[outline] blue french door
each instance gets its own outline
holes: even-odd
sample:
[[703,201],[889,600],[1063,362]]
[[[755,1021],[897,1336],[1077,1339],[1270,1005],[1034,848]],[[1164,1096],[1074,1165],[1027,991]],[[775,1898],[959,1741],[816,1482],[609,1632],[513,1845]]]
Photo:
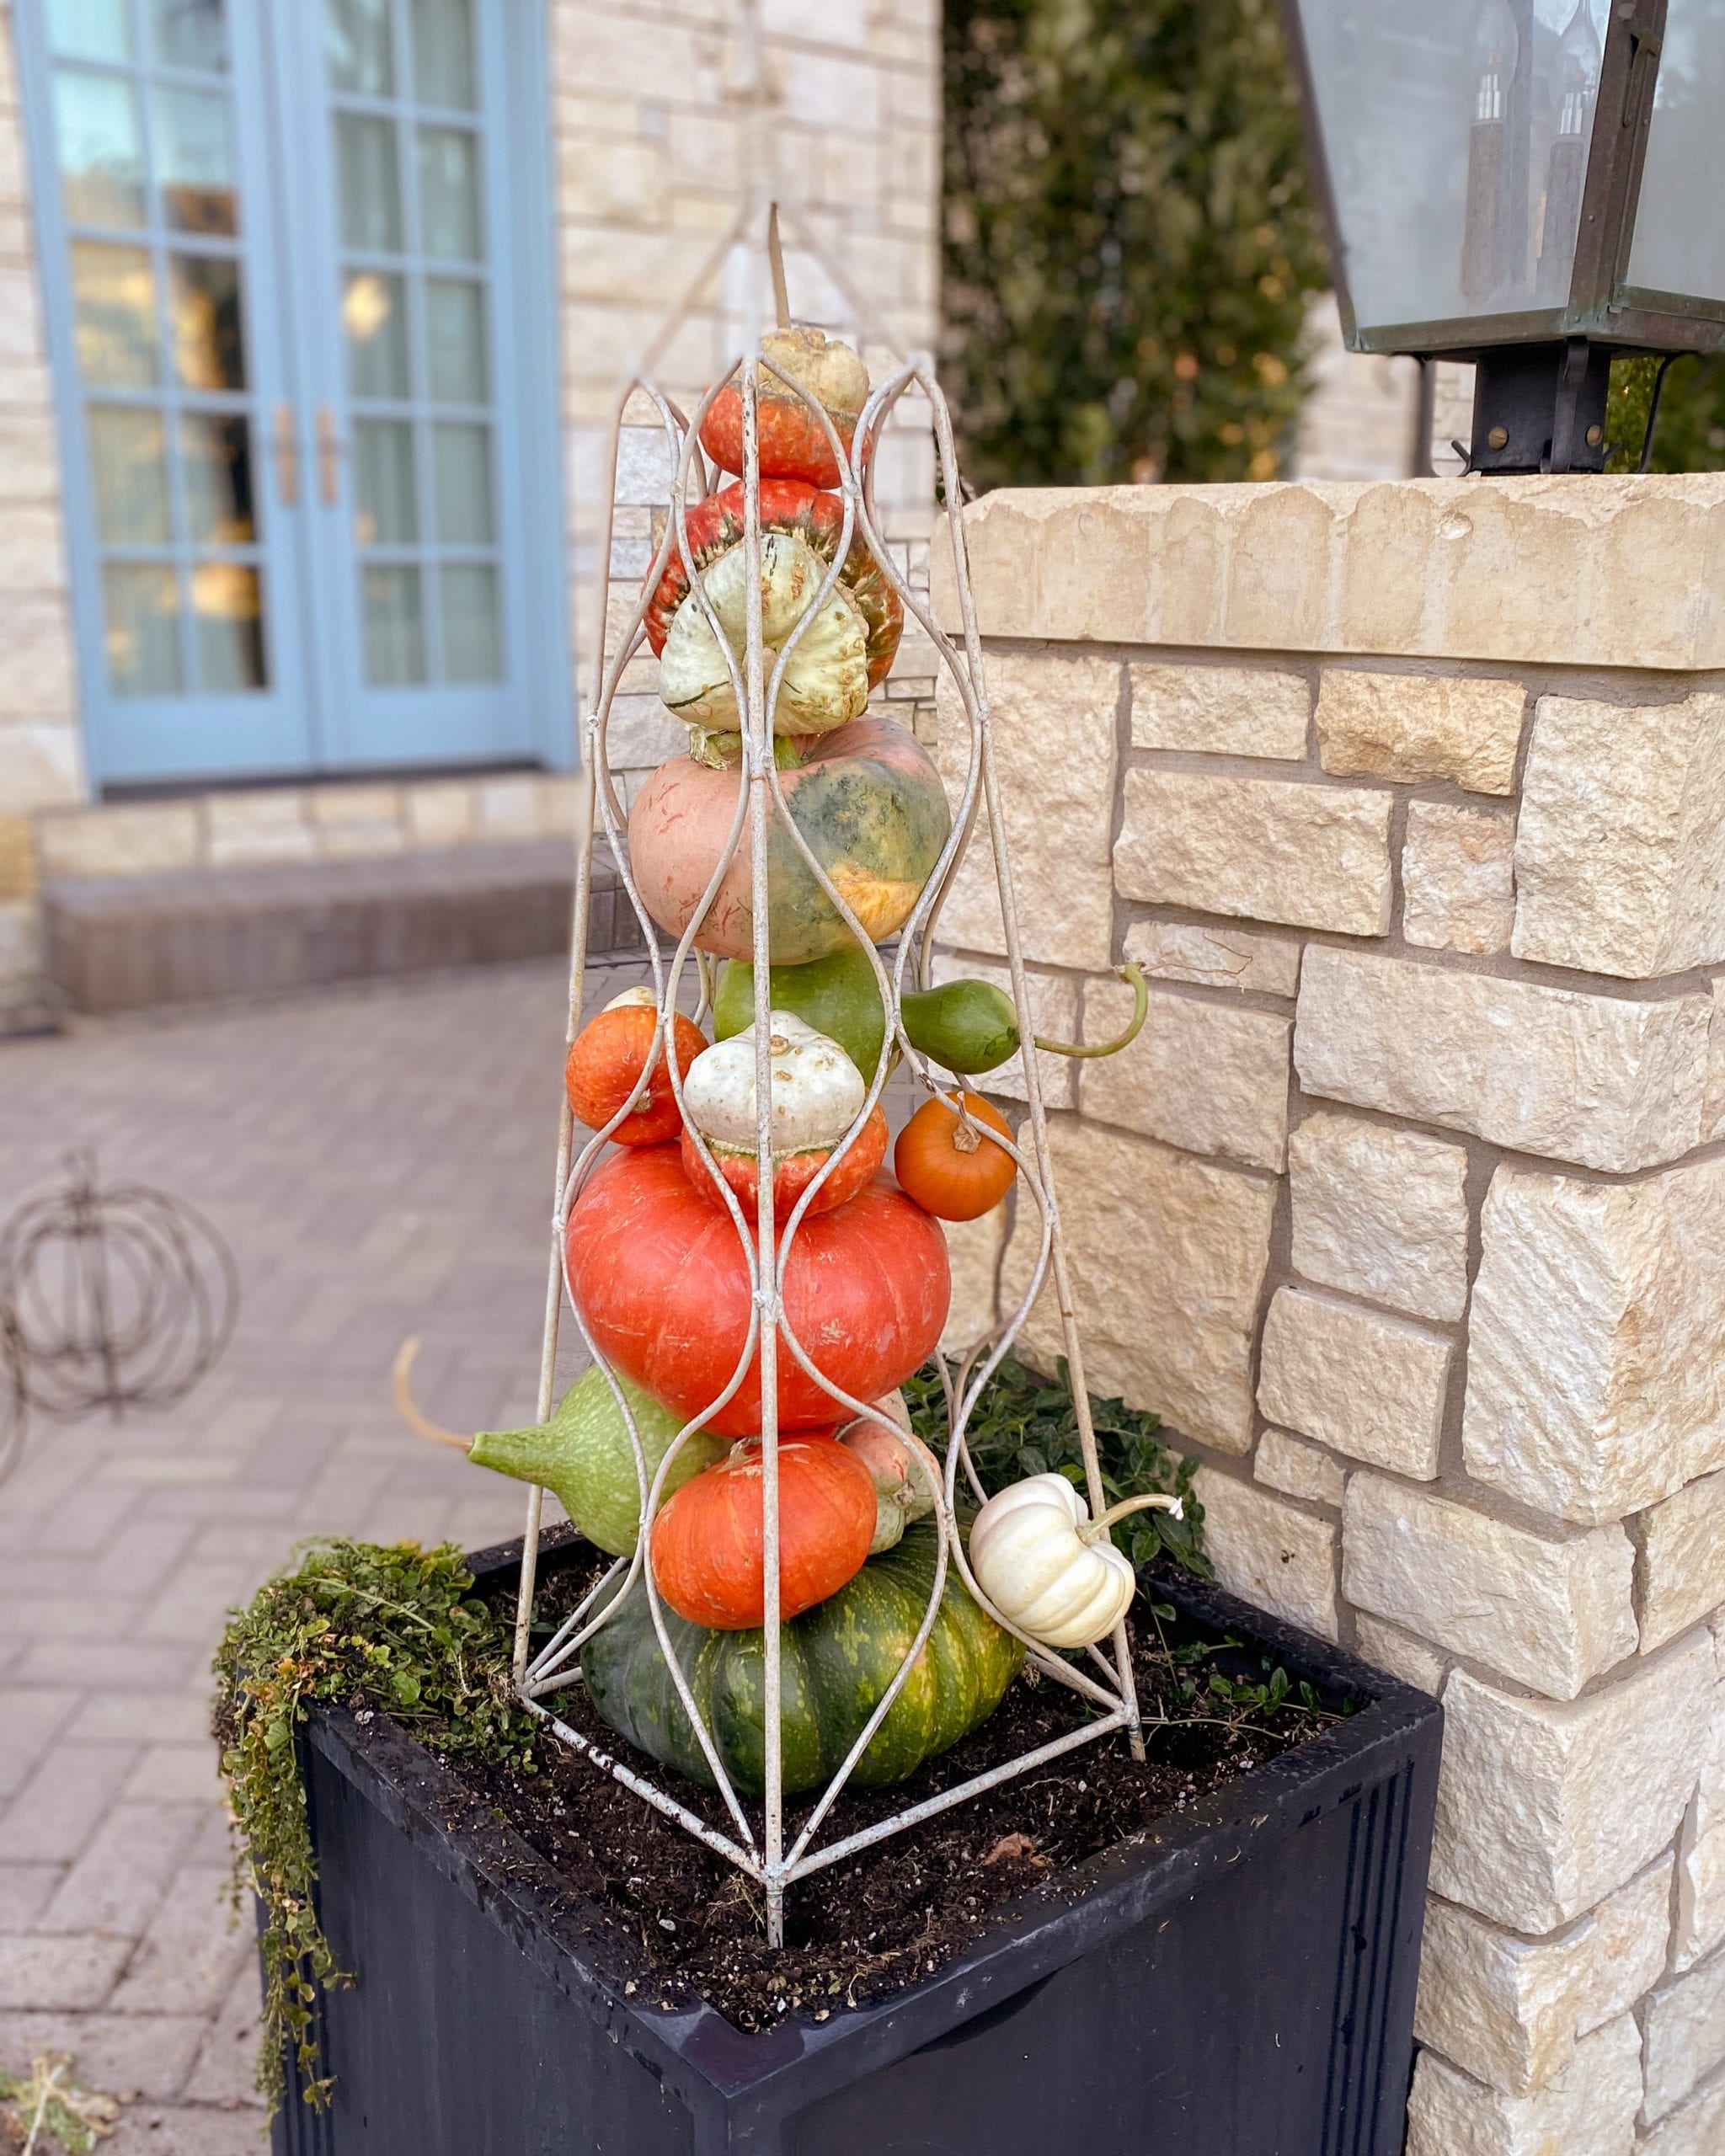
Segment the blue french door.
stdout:
[[569,729],[562,621],[548,268],[535,0],[20,0],[18,15],[65,454],[88,744],[93,771],[105,782],[567,758]]

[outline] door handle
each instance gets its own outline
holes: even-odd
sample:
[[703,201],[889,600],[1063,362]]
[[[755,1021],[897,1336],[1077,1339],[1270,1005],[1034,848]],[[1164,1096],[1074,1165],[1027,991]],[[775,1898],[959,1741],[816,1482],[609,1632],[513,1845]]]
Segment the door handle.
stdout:
[[278,497],[283,506],[292,507],[297,504],[299,491],[299,459],[296,431],[291,407],[285,402],[278,403],[274,414],[273,429]]
[[326,508],[338,505],[340,497],[340,466],[344,446],[339,437],[334,408],[326,403],[318,407],[316,419],[320,499]]

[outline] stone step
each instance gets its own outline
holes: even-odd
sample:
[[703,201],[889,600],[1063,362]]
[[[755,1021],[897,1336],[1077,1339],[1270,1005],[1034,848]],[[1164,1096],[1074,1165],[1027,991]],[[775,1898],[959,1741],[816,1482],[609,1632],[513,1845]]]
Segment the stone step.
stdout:
[[[569,841],[557,840],[431,850],[349,862],[52,880],[44,889],[47,963],[54,988],[74,1009],[92,1013],[298,990],[347,981],[553,955],[569,947],[574,859]],[[641,948],[640,931],[607,853],[595,857],[590,949],[596,954]]]

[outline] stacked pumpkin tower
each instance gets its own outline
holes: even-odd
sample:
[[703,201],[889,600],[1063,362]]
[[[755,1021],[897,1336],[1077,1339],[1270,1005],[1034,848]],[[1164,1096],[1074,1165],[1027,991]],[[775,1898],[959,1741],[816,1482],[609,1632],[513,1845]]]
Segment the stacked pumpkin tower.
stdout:
[[[915,382],[934,398],[946,470],[954,468],[943,406],[927,371],[910,365],[876,392],[853,350],[782,321],[688,420],[652,391],[680,462],[671,512],[624,648],[603,680],[588,740],[600,811],[652,950],[654,984],[617,996],[574,1036],[564,1074],[572,1125],[558,1174],[562,1284],[594,1364],[539,1425],[471,1440],[473,1460],[553,1491],[581,1533],[617,1563],[520,1677],[523,1698],[580,1749],[595,1748],[545,1706],[546,1696],[579,1679],[600,1716],[646,1758],[720,1794],[729,1828],[620,1761],[601,1764],[762,1881],[775,1935],[787,1881],[850,1843],[814,1850],[814,1832],[843,1787],[898,1784],[992,1715],[1026,1656],[1103,1711],[1017,1766],[1137,1723],[1124,1620],[1136,1582],[1110,1536],[1091,1444],[1090,1504],[1060,1476],[1038,1476],[985,1500],[962,1444],[965,1417],[1017,1327],[1008,1323],[947,1389],[951,1424],[943,1460],[915,1434],[900,1387],[937,1350],[952,1292],[943,1224],[980,1217],[1018,1182],[1044,1217],[1043,1262],[1065,1289],[1034,1088],[1026,1152],[998,1110],[961,1082],[1019,1054],[1023,1001],[980,979],[926,985],[933,918],[988,788],[985,705],[976,694],[977,751],[956,819],[932,762],[909,732],[868,707],[898,649],[908,591],[873,526],[869,450],[893,402]],[[690,728],[690,747],[651,775],[624,823],[604,762],[604,718],[620,672],[644,638],[658,658],[660,696]],[[899,1135],[889,1177],[883,1089],[902,1059],[930,1094]],[[824,1790],[787,1852],[783,1798]]]

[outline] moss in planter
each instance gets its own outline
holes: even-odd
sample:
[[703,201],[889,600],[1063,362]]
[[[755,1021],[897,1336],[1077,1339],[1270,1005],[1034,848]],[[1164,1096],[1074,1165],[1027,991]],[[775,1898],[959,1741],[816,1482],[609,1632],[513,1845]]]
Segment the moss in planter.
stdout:
[[238,1842],[235,1893],[253,1887],[263,1906],[264,1998],[258,2084],[273,2112],[283,2096],[285,2047],[293,2045],[308,2102],[325,2105],[330,2084],[322,2077],[311,2020],[318,1986],[346,1982],[314,1913],[315,1866],[295,1740],[312,1700],[380,1706],[415,1735],[435,1731],[444,1753],[531,1773],[535,1721],[515,1705],[510,1690],[509,1643],[452,1545],[427,1551],[411,1543],[381,1548],[334,1540],[306,1546],[296,1569],[267,1583],[246,1610],[233,1614],[215,1662],[216,1686],[213,1721]]

